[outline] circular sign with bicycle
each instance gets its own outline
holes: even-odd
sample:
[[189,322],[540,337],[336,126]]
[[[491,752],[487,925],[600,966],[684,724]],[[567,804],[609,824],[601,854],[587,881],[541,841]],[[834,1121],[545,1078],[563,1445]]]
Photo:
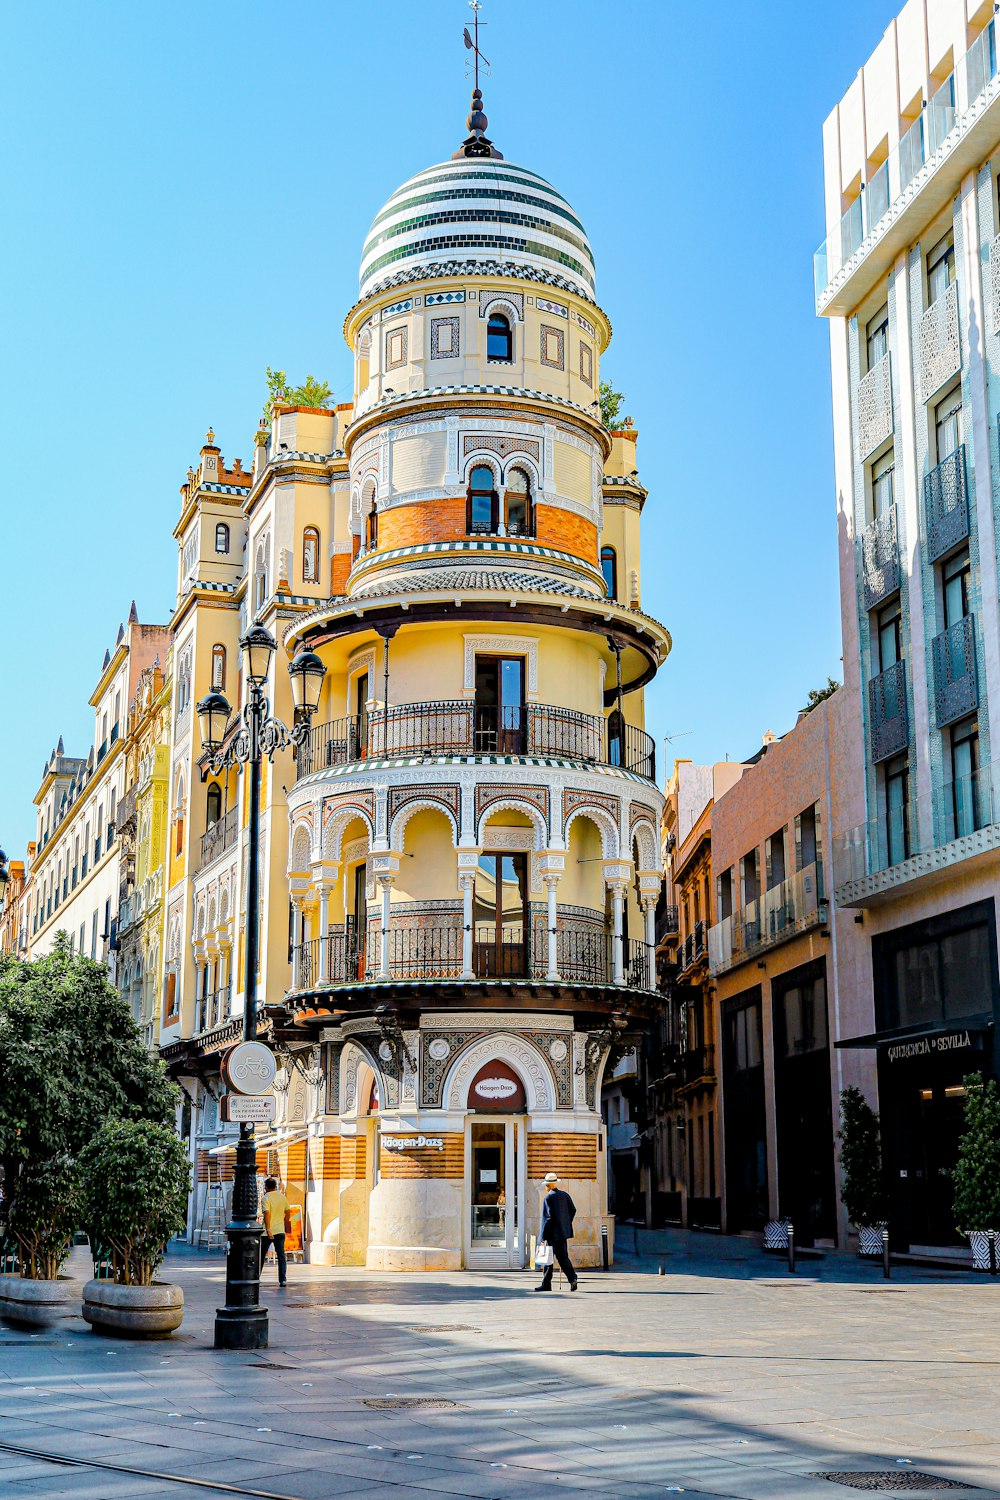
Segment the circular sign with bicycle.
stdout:
[[244,1041],[231,1048],[223,1057],[221,1065],[222,1076],[228,1088],[233,1092],[244,1095],[258,1095],[266,1092],[274,1082],[277,1070],[276,1060],[270,1048],[259,1041]]

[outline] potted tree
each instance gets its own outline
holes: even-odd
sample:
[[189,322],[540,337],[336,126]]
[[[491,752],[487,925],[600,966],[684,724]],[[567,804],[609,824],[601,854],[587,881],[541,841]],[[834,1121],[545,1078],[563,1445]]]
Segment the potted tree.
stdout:
[[108,1265],[109,1278],[90,1280],[84,1288],[83,1317],[98,1331],[142,1337],[167,1335],[179,1327],[183,1317],[183,1292],[179,1287],[154,1279],[169,1237],[184,1228],[191,1168],[182,1142],[170,1128],[150,1122],[112,1120],[103,1125],[82,1153],[80,1160],[84,1222],[95,1258]]
[[78,1173],[74,1160],[65,1154],[42,1161],[21,1164],[5,1201],[0,1234],[0,1315],[12,1323],[42,1327],[64,1315],[69,1305],[70,1278],[59,1275],[70,1250],[79,1219]]
[[841,1092],[840,1160],[842,1171],[841,1197],[848,1215],[858,1232],[858,1253],[862,1256],[877,1256],[883,1254],[882,1232],[886,1226],[887,1203],[882,1172],[879,1119],[858,1088],[851,1086]]
[[984,1080],[981,1072],[965,1076],[965,1128],[960,1142],[958,1161],[952,1175],[955,1187],[953,1207],[956,1227],[969,1239],[975,1269],[997,1271],[1000,1254],[997,1233],[1000,1229],[1000,1098],[994,1079]]

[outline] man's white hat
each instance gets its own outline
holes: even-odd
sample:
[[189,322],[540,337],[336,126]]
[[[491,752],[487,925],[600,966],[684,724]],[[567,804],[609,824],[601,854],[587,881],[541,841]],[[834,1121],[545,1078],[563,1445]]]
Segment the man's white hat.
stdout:
[[546,1174],[544,1181],[546,1183],[555,1183],[559,1180],[558,1176],[555,1172],[551,1171]]

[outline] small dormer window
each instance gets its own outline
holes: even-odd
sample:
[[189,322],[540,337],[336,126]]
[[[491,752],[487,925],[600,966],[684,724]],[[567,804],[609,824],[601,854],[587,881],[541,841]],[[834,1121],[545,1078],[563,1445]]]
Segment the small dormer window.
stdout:
[[494,313],[489,316],[487,334],[487,359],[492,362],[513,362],[513,336],[510,322],[506,315],[499,313]]

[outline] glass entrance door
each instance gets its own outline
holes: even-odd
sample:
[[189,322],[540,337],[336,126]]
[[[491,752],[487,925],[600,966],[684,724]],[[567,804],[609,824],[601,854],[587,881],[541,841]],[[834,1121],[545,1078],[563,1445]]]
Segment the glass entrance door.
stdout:
[[469,1212],[468,1264],[518,1269],[524,1266],[524,1244],[522,1202],[525,1159],[522,1135],[525,1122],[522,1117],[473,1119],[470,1126],[471,1164],[471,1197]]

